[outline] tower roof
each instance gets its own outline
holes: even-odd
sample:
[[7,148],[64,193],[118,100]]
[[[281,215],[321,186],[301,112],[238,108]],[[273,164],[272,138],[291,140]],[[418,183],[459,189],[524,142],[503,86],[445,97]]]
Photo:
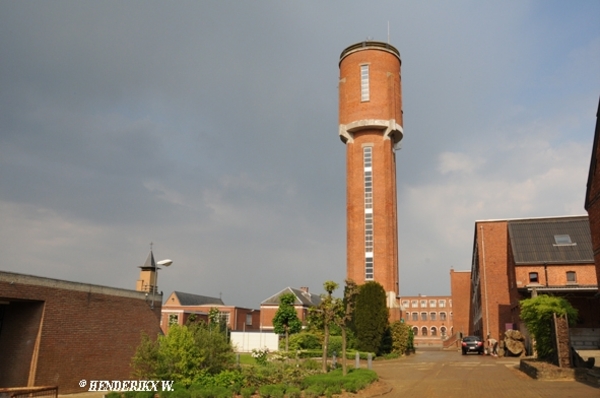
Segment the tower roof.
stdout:
[[143,265],[138,268],[142,268],[144,270],[153,270],[157,269],[156,263],[154,258],[152,250],[149,253],[147,258]]
[[374,50],[385,51],[394,55],[401,61],[400,56],[400,52],[395,47],[388,43],[376,41],[364,41],[352,45],[343,50],[340,56],[340,63],[347,56],[351,54],[359,51],[368,50]]

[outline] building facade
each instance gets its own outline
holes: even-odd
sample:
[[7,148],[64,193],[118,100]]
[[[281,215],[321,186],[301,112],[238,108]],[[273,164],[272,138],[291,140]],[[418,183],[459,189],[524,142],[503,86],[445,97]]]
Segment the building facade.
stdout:
[[80,380],[129,380],[131,375],[130,363],[143,333],[155,339],[160,333],[159,322],[161,295],[152,309],[147,295],[143,292],[0,271],[0,387],[57,386],[62,394],[88,391],[79,385]]
[[390,319],[397,320],[400,316],[399,294],[396,177],[395,151],[403,136],[403,124],[400,69],[401,63],[399,51],[387,43],[368,41],[349,46],[341,54],[339,64],[339,136],[346,146],[347,172],[347,278],[361,284],[371,280],[382,284],[387,295],[387,304],[390,309]]
[[585,204],[585,208],[588,213],[593,247],[593,251],[597,277],[600,281],[600,100],[596,117],[596,123],[594,135],[592,154],[591,158],[586,191]]
[[308,312],[309,308],[318,306],[321,301],[320,295],[310,293],[308,287],[295,288],[287,287],[261,302],[260,309],[260,329],[266,331],[270,331],[274,330],[273,321],[276,313],[279,308],[280,300],[280,295],[292,293],[295,297],[294,306],[298,317],[304,326],[306,326],[308,318]]
[[453,305],[453,313],[452,324],[454,333],[459,338],[469,334],[469,322],[470,306],[471,302],[470,297],[471,271],[456,271],[452,268],[450,271],[451,293],[451,298]]
[[189,320],[209,322],[209,313],[212,308],[216,309],[220,313],[218,314],[219,322],[224,322],[228,329],[232,331],[258,331],[260,328],[260,310],[225,305],[221,299],[212,297],[174,291],[167,298],[162,306],[161,323],[161,328],[166,335],[170,327],[175,324],[180,325],[185,325]]
[[453,322],[453,302],[451,296],[433,296],[419,295],[417,296],[401,296],[401,303],[403,310],[402,318],[404,322],[412,327],[415,346],[441,346],[443,341],[454,333]]
[[[565,297],[579,312],[579,319],[571,334],[595,335],[600,325],[600,315],[597,310],[599,303],[597,293],[598,281],[596,276],[588,216],[558,217],[479,221],[475,223],[474,247],[471,274],[471,300],[469,333],[483,337],[502,338],[507,329],[526,330],[520,319],[519,301],[537,294],[549,294]],[[574,337],[573,345],[579,344]]]

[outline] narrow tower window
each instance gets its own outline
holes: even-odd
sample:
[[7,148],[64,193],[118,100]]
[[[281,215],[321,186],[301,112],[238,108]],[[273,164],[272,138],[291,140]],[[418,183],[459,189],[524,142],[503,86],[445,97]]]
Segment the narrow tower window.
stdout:
[[365,212],[364,216],[365,224],[365,280],[374,280],[373,254],[373,223],[372,200],[372,191],[373,187],[372,174],[372,147],[363,147],[364,180],[365,204]]
[[361,76],[361,100],[362,102],[369,101],[369,65],[362,65],[360,66]]

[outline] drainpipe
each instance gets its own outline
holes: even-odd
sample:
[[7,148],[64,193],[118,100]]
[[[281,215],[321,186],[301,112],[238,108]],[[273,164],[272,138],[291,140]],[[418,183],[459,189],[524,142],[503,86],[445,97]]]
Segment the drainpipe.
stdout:
[[547,288],[549,286],[548,281],[548,280],[547,263],[544,263],[545,280],[546,282],[545,284]]

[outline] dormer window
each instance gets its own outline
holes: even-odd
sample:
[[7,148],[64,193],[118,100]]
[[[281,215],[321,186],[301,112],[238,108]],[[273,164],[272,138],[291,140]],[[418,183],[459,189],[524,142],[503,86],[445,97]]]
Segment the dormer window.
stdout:
[[566,274],[567,284],[577,284],[576,273],[575,271],[567,271]]
[[554,246],[574,246],[577,244],[573,242],[572,241],[570,235],[566,234],[561,234],[559,235],[554,235],[554,238],[555,242]]

